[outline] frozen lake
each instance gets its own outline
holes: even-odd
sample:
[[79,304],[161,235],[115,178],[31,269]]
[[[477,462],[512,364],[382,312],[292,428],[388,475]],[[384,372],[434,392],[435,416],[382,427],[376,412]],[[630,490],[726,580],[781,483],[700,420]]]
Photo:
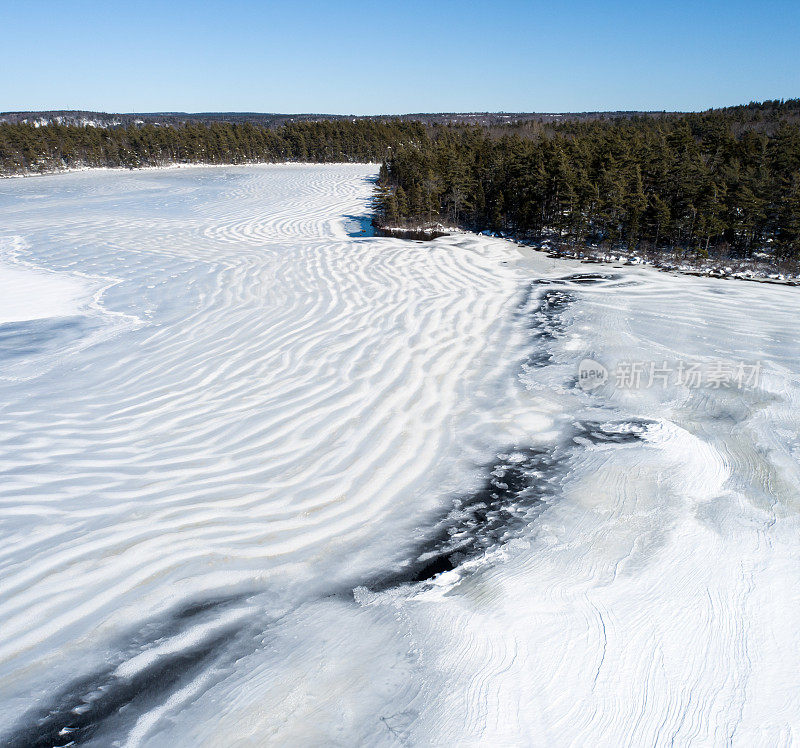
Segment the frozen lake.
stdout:
[[549,259],[498,239],[458,234],[426,242],[370,237],[363,231],[376,168],[368,165],[280,165],[80,173],[0,180],[0,741],[8,746],[496,745],[790,745],[800,735],[800,333],[797,288],[674,276],[634,267],[589,266]]

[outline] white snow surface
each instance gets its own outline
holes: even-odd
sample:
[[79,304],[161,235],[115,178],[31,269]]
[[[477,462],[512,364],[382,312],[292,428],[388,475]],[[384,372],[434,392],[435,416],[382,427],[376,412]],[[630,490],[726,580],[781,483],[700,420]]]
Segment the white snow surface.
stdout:
[[84,286],[78,281],[55,274],[48,274],[16,268],[12,266],[0,265],[0,324],[17,321],[64,316],[69,316],[76,313],[87,294]]
[[[518,249],[504,240],[458,233],[427,242],[372,237],[364,230],[375,165],[272,165],[207,169],[82,172],[0,182],[0,744],[24,745],[51,735],[89,745],[200,746],[305,745],[793,745],[800,735],[800,336],[797,289],[663,274],[646,268],[584,266]],[[608,385],[589,393],[574,386],[578,363],[586,356],[601,361],[759,361],[764,372],[754,389],[657,387],[626,391]],[[401,574],[432,554],[436,526],[456,544],[476,538],[482,552],[450,557],[453,569],[415,581]],[[533,461],[526,490],[514,495],[509,468]]]

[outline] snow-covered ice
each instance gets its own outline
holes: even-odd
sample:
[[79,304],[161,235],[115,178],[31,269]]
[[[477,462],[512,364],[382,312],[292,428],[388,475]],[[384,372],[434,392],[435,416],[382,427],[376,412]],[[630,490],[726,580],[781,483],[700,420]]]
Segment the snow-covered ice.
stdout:
[[77,313],[83,300],[87,295],[85,287],[78,281],[55,274],[39,273],[35,271],[0,265],[0,324],[18,321],[66,316]]
[[[172,746],[317,745],[790,745],[800,729],[800,522],[800,332],[796,324],[798,289],[669,275],[638,267],[585,266],[544,256],[489,237],[455,234],[424,243],[368,236],[363,227],[376,167],[368,165],[278,165],[65,174],[0,182],[0,743],[19,746],[68,744]],[[577,387],[578,365],[586,357],[612,368],[622,362],[759,363],[756,386]]]

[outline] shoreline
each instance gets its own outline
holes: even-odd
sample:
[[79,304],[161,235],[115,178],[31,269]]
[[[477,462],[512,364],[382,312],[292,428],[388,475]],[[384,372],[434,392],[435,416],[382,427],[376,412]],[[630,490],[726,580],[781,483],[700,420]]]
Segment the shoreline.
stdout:
[[152,164],[132,167],[122,166],[96,166],[68,167],[44,171],[27,171],[9,174],[0,172],[0,179],[11,179],[40,177],[89,172],[131,172],[157,170],[175,170],[185,168],[224,168],[281,166],[285,167],[296,166],[372,166],[379,167],[378,163],[355,161],[327,162],[301,161],[260,161],[256,162],[236,163],[178,162],[163,164]]
[[376,227],[376,234],[407,240],[427,241],[450,234],[457,233],[500,239],[534,252],[546,254],[550,258],[570,261],[588,265],[604,265],[618,268],[629,267],[642,267],[672,274],[723,280],[736,280],[794,287],[800,286],[800,274],[770,273],[765,269],[734,268],[729,266],[742,261],[732,260],[721,265],[704,266],[684,259],[680,264],[671,264],[666,256],[662,259],[653,259],[621,249],[615,251],[605,252],[591,245],[569,251],[562,251],[552,245],[550,239],[534,242],[485,231],[478,231],[455,227],[448,227],[438,224],[410,227]]
[[[596,264],[619,267],[647,267],[670,274],[725,280],[735,280],[793,287],[800,287],[800,274],[769,273],[765,270],[734,269],[725,267],[700,265],[684,260],[678,265],[669,264],[667,260],[655,260],[621,249],[608,253],[590,245],[565,252],[551,245],[551,239],[534,242],[484,231],[477,231],[435,223],[436,224],[398,227],[374,225],[376,235],[412,241],[429,241],[454,233],[459,233],[503,239],[519,247],[546,254],[553,259],[571,260],[583,264]],[[13,174],[0,174],[0,179],[23,179],[89,172],[130,172],[134,171],[250,167],[290,167],[360,165],[379,166],[370,162],[261,161],[237,164],[231,163],[173,163],[132,167],[120,166],[93,166],[73,167],[39,172],[29,171]]]
[[606,265],[618,268],[633,267],[649,268],[674,275],[682,275],[709,279],[728,280],[736,280],[794,287],[800,286],[800,274],[794,275],[777,272],[772,275],[765,270],[733,269],[726,263],[722,268],[718,265],[705,266],[685,260],[677,265],[669,264],[669,260],[655,260],[636,254],[627,254],[621,251],[608,254],[589,251],[588,253],[577,251],[572,253],[560,251],[544,243],[536,245],[511,239],[514,243],[534,251],[544,253],[550,258],[570,260],[589,265]]

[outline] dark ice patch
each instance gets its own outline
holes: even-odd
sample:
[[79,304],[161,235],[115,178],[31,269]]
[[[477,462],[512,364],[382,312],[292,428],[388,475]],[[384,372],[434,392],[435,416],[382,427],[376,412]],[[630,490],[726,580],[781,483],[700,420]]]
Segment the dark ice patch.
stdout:
[[597,422],[587,421],[574,423],[575,430],[573,441],[579,444],[583,443],[600,444],[628,444],[641,441],[649,428],[655,422],[644,420],[634,420],[636,421],[608,422]]
[[2,744],[8,748],[32,748],[57,746],[78,745],[94,737],[102,730],[113,730],[114,722],[122,722],[141,713],[158,701],[160,695],[174,689],[182,679],[201,669],[225,637],[204,642],[202,646],[159,658],[153,665],[130,678],[121,678],[114,675],[113,669],[106,669],[74,680],[44,706],[29,711],[9,734],[2,737]]
[[530,529],[530,524],[558,495],[568,464],[583,446],[601,444],[619,446],[640,441],[653,422],[644,420],[613,422],[582,421],[574,423],[560,443],[547,448],[513,448],[498,455],[496,460],[483,468],[486,477],[481,488],[474,493],[459,496],[414,549],[409,558],[393,571],[377,575],[362,585],[375,592],[429,580],[444,572],[459,568],[464,562],[475,559],[515,538],[523,537]]
[[221,649],[242,630],[242,626],[229,627],[193,646],[160,656],[151,664],[129,677],[120,677],[114,673],[121,664],[177,635],[206,618],[205,613],[217,614],[220,609],[242,598],[229,596],[188,604],[167,617],[149,622],[128,636],[124,646],[107,657],[108,666],[75,678],[54,694],[39,699],[40,703],[23,715],[9,732],[0,736],[0,744],[9,748],[31,748],[79,745],[107,733],[115,733],[178,688],[181,683],[209,666]]
[[411,559],[400,566],[396,571],[381,575],[363,584],[369,589],[377,591],[428,580],[443,572],[455,569],[466,561],[476,558],[520,535],[527,524],[557,491],[558,462],[560,458],[558,449],[525,448],[498,455],[497,460],[485,468],[487,476],[482,487],[474,493],[457,497],[448,511],[435,525],[425,540],[415,548]]
[[595,273],[577,273],[562,278],[561,281],[566,282],[582,284],[589,284],[598,283],[609,280],[613,280],[619,276],[611,274]]
[[532,340],[531,352],[522,363],[526,368],[540,368],[549,364],[552,359],[552,355],[547,348],[546,343],[555,339],[564,332],[566,324],[563,318],[564,313],[569,305],[577,299],[574,294],[566,290],[558,288],[547,288],[543,292],[537,280],[530,284],[517,308],[517,315],[531,332]]
[[580,284],[587,284],[600,283],[606,281],[615,280],[620,277],[614,274],[596,273],[577,273],[557,278],[538,278],[531,281],[531,285],[551,285],[575,283]]
[[7,323],[0,325],[0,361],[47,353],[55,353],[68,347],[99,327],[99,322],[85,316],[50,318]]

